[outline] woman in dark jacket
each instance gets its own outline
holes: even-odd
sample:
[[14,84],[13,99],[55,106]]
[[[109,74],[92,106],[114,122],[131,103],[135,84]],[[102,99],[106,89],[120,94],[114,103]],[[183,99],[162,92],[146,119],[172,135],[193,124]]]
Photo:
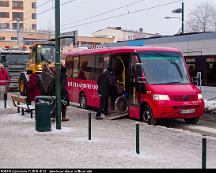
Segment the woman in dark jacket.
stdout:
[[60,75],[61,83],[61,101],[62,117],[62,121],[69,121],[68,117],[67,119],[66,116],[66,109],[69,104],[69,97],[67,89],[67,83],[66,68],[63,66],[61,66],[61,77]]
[[39,76],[35,73],[32,72],[32,70],[27,70],[27,74],[29,77],[29,79],[27,83],[27,100],[30,104],[33,101],[35,101],[35,97],[38,96],[42,95],[41,94],[40,89],[40,83],[39,79],[40,80]]

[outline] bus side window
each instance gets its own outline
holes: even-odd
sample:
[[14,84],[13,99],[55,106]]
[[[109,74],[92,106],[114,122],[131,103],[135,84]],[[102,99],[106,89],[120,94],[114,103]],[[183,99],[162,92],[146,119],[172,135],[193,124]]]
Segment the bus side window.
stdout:
[[72,74],[73,78],[78,78],[78,74],[79,62],[79,57],[77,56],[78,57],[74,57],[73,60],[73,70]]
[[0,60],[1,60],[0,63],[5,63],[6,61],[6,56],[5,55],[1,55]]
[[94,78],[93,80],[97,81],[99,77],[108,66],[109,60],[109,56],[107,55],[98,55],[97,54],[96,59],[95,63],[96,61],[95,68]]
[[66,72],[67,77],[70,78],[74,76],[72,76],[73,64],[73,57],[66,57],[66,63],[65,61],[67,71]]
[[92,80],[94,79],[95,63],[95,56],[93,55],[86,55],[84,56],[80,56],[79,66],[78,77],[79,79],[86,80]]

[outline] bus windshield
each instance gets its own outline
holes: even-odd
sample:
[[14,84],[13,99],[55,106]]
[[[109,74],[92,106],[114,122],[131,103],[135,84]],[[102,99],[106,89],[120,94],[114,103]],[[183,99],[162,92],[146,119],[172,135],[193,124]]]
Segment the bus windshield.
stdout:
[[37,55],[37,59],[38,63],[42,62],[46,62],[50,63],[54,62],[55,47],[52,45],[40,45],[38,46]]
[[29,58],[29,54],[1,54],[0,57],[0,63],[5,64],[26,64]]
[[177,53],[169,52],[147,52],[149,53],[144,52],[146,53],[141,53],[139,54],[147,81],[150,84],[186,84],[190,83],[189,77],[188,77],[185,65],[182,57],[181,54]]

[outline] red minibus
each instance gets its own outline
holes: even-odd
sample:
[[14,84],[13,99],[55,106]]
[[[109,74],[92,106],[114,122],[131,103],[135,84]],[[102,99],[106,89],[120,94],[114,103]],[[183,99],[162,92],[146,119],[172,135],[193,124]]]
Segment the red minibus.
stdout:
[[65,62],[67,69],[68,85],[68,89],[70,101],[80,104],[80,108],[87,108],[87,106],[99,108],[99,97],[97,91],[97,79],[108,66],[112,66],[114,69],[114,74],[117,81],[123,85],[128,104],[127,105],[128,117],[138,119],[146,122],[149,124],[156,124],[157,121],[161,119],[184,119],[186,123],[192,124],[197,123],[200,117],[204,112],[204,103],[201,92],[191,81],[182,53],[178,49],[158,47],[115,47],[111,48],[105,48],[70,51],[65,54]]

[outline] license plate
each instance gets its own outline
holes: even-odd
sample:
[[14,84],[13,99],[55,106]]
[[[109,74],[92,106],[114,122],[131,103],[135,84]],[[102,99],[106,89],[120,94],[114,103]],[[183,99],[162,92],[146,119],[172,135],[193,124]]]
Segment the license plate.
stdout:
[[181,109],[181,114],[188,114],[196,112],[195,111],[195,109],[183,109],[182,111]]

